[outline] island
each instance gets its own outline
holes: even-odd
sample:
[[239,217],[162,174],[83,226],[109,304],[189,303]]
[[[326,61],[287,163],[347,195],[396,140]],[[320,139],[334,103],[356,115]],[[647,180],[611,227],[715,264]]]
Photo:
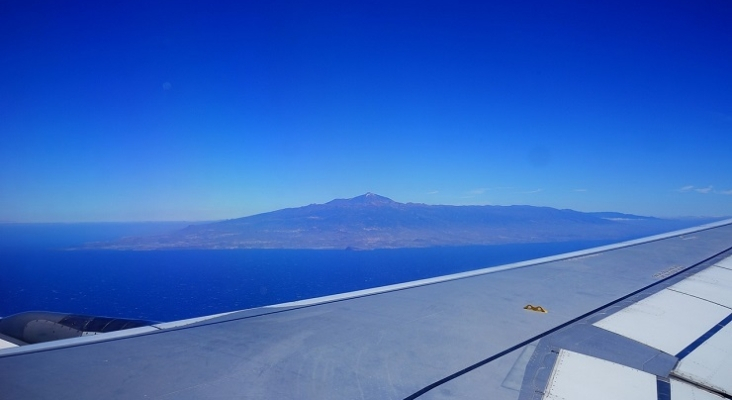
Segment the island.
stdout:
[[400,203],[372,192],[348,199],[336,199],[326,203],[279,210],[246,217],[189,226],[181,230],[158,236],[124,238],[116,241],[89,243],[79,248],[85,249],[136,250],[187,249],[341,249],[360,250],[449,246],[495,245],[513,243],[546,243],[585,240],[626,240],[702,224],[717,219],[664,219],[611,212],[580,212],[572,210],[521,205],[505,206],[482,205],[476,206],[431,205],[416,203]]

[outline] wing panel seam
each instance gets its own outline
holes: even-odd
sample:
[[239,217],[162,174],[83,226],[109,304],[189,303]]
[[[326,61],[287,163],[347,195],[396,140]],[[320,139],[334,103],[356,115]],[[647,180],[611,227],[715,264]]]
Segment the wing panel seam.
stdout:
[[732,250],[731,246],[705,259],[683,269],[671,275],[603,305],[566,322],[539,334],[500,352],[486,358],[428,385],[408,396],[403,400],[413,400],[419,397],[435,388],[484,365],[508,354],[525,346],[586,318],[596,313],[623,301],[640,293],[678,276],[694,268],[710,261]]
[[713,336],[732,321],[732,313],[725,318],[714,326],[701,336],[691,343],[685,348],[675,355],[680,360],[687,356],[696,349]]

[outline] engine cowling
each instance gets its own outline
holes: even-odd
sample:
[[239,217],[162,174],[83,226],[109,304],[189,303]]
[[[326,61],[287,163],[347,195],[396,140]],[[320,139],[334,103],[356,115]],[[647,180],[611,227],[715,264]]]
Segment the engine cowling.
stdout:
[[151,325],[157,322],[141,320],[57,313],[53,312],[32,311],[16,314],[0,319],[0,336],[5,336],[11,342],[19,345],[45,342],[76,337],[92,335]]

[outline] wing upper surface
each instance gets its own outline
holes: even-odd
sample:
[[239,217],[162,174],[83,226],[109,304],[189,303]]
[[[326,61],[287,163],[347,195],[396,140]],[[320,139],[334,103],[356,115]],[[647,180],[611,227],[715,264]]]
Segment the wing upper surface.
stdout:
[[[538,369],[536,356],[549,347],[544,339],[568,329],[588,340],[602,356],[604,343],[613,343],[616,334],[592,325],[612,309],[635,304],[682,279],[723,259],[732,245],[732,224],[718,226],[668,237],[542,263],[523,268],[511,268],[493,273],[478,273],[358,294],[237,312],[193,324],[96,341],[0,350],[0,380],[4,398],[177,398],[319,399],[490,398],[516,399],[527,395],[529,388],[548,381],[553,364]],[[672,361],[660,350],[641,345],[639,353],[659,371]],[[540,305],[547,313],[524,310],[527,304]],[[612,354],[599,358],[612,359]]]

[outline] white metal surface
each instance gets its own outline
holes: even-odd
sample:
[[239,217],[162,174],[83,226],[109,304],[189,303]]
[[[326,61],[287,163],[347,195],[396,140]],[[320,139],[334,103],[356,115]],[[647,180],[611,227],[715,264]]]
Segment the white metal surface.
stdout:
[[599,321],[593,325],[648,345],[672,355],[678,353],[730,314],[729,309],[702,299],[670,290],[663,290]]
[[18,346],[14,344],[4,340],[0,339],[0,349],[16,347]]
[[583,400],[587,399],[602,400],[622,399],[627,400],[657,400],[656,385],[656,377],[651,374],[635,369],[578,353],[561,349],[547,386],[543,399],[552,400]]
[[674,373],[704,386],[719,390],[727,394],[732,394],[732,325],[727,325],[680,361],[675,370]]
[[720,267],[713,266],[693,275],[670,287],[669,289],[688,294],[693,296],[702,298],[726,307],[732,308],[732,269],[728,269]]
[[685,383],[671,378],[670,384],[671,386],[671,398],[674,400],[719,400],[724,398],[707,391]]
[[724,259],[716,264],[718,266],[729,269],[732,269],[732,257],[728,257]]

